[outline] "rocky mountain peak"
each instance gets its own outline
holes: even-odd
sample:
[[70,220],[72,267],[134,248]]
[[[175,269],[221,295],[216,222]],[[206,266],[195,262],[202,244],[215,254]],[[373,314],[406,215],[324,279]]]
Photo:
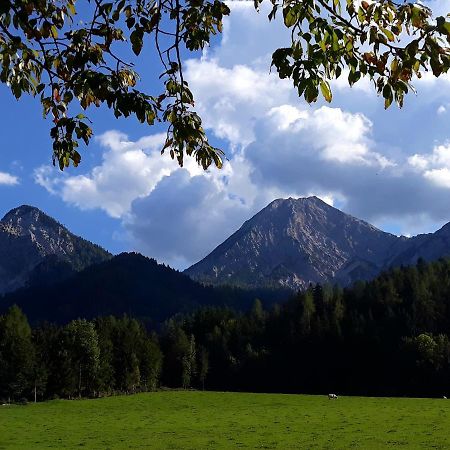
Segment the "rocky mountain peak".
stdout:
[[199,282],[214,284],[231,284],[247,287],[287,286],[296,289],[303,288],[312,283],[338,283],[346,285],[358,279],[370,279],[381,271],[394,265],[414,264],[419,256],[429,260],[450,254],[450,223],[434,234],[422,235],[408,239],[387,233],[364,221],[345,213],[313,196],[304,198],[291,198],[275,200],[242,225],[243,226],[202,260],[187,269],[186,273]]
[[274,200],[265,208],[262,211],[267,208],[272,209],[285,208],[289,208],[293,210],[300,208],[319,208],[323,209],[330,208],[334,208],[319,198],[315,196],[311,196],[309,197],[296,198],[290,197],[285,199],[283,198],[279,198]]
[[19,236],[24,236],[34,231],[38,228],[44,228],[57,230],[65,228],[55,220],[37,208],[29,205],[23,205],[9,211],[2,219],[0,222],[1,226],[10,233]]
[[36,207],[29,205],[21,205],[9,211],[5,215],[1,220],[3,222],[12,220],[17,219],[28,216],[35,217],[35,220],[37,220],[39,215],[44,214],[41,210]]
[[52,267],[60,261],[78,271],[94,263],[109,259],[111,255],[100,247],[72,234],[67,228],[37,208],[29,205],[23,205],[9,211],[0,222],[0,293],[9,291],[25,285],[32,275],[32,271],[49,256],[56,256],[51,261]]

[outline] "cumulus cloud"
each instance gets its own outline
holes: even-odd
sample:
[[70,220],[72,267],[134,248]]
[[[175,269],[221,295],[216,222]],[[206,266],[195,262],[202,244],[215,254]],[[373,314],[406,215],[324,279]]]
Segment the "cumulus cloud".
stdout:
[[450,143],[443,145],[439,145],[434,148],[431,154],[415,154],[408,159],[408,161],[413,167],[424,170],[430,168],[439,168],[443,167],[450,168]]
[[[271,124],[271,117],[261,121],[257,129],[257,139],[245,149],[245,157],[252,168],[251,175],[252,182],[258,186],[276,186],[284,192],[311,193],[318,192],[332,197],[336,206],[354,215],[379,224],[396,223],[396,228],[401,232],[410,234],[424,230],[419,226],[436,226],[450,216],[448,205],[448,191],[431,182],[417,171],[417,157],[415,166],[405,158],[393,161],[384,157],[376,142],[370,138],[371,128],[368,124],[360,127],[356,126],[361,119],[348,113],[322,114],[321,107],[305,118],[299,118],[298,122],[303,122],[301,126],[295,121],[286,129],[278,129]],[[333,151],[343,152],[345,159],[341,156],[333,157]],[[317,120],[324,120],[323,127],[314,125]],[[330,130],[329,135],[323,130]],[[348,148],[348,152],[341,150]]]
[[278,47],[285,46],[290,38],[284,26],[267,20],[267,9],[256,15],[251,2],[232,2],[232,15],[226,20],[222,42],[199,58],[186,61],[185,75],[196,98],[196,108],[202,117],[206,128],[218,138],[229,159],[221,172],[215,169],[204,172],[189,158],[182,170],[171,159],[160,156],[159,152],[164,136],[157,134],[132,142],[124,134],[111,131],[101,136],[98,142],[103,148],[103,162],[85,174],[56,176],[45,167],[35,170],[36,183],[82,209],[101,208],[111,216],[119,218],[134,248],[179,268],[183,268],[205,256],[256,212],[278,197],[316,195],[354,215],[406,234],[427,231],[450,219],[448,192],[450,185],[450,145],[438,145],[449,140],[446,124],[435,116],[439,108],[450,104],[450,96],[445,89],[436,89],[437,83],[448,83],[447,77],[438,82],[431,76],[424,77],[420,84],[426,93],[408,101],[404,111],[383,111],[382,101],[373,94],[373,89],[366,80],[349,89],[344,76],[335,83],[335,102],[330,106],[316,105],[310,106],[299,100],[289,81],[281,80],[269,70],[271,52]]
[[115,131],[109,131],[99,137],[98,141],[105,150],[102,163],[86,174],[70,176],[62,174],[56,174],[52,168],[44,166],[35,170],[35,181],[51,193],[59,195],[63,200],[82,209],[100,208],[107,212],[111,217],[119,218],[126,214],[133,200],[150,194],[160,180],[174,171],[177,166],[169,157],[162,157],[159,153],[165,138],[165,134],[158,134],[145,137],[135,142],[130,142],[125,134]]
[[372,124],[363,114],[353,114],[343,111],[339,108],[321,107],[315,110],[302,110],[289,105],[283,105],[272,109],[267,114],[268,120],[263,121],[258,127],[259,132],[258,141],[264,141],[273,137],[273,131],[284,134],[289,140],[293,135],[299,149],[305,148],[316,153],[322,159],[328,161],[334,161],[344,164],[349,163],[359,165],[359,164],[384,167],[396,164],[370,148],[374,146],[369,137],[371,132]]
[[0,172],[0,185],[4,185],[11,186],[19,184],[19,179],[18,177],[5,172]]
[[428,180],[439,187],[450,189],[450,144],[436,146],[430,154],[415,154],[408,159],[409,164],[420,173]]
[[165,177],[158,185],[150,196],[136,200],[133,204],[133,213],[126,223],[127,230],[131,233],[141,249],[146,253],[163,260],[176,267],[185,267],[204,256],[210,250],[221,242],[224,237],[235,231],[236,221],[246,220],[249,209],[248,205],[237,196],[230,195],[224,187],[223,182],[216,183],[207,177],[201,175],[192,177],[186,170],[179,170],[170,177]]
[[341,180],[352,179],[349,173],[359,167],[382,171],[394,165],[372,149],[373,144],[370,139],[371,124],[363,116],[325,107],[314,110],[299,109],[291,105],[282,105],[271,109],[254,123],[254,140],[250,145],[237,152],[221,171],[215,170],[193,176],[186,170],[179,170],[162,179],[150,194],[133,202],[130,213],[124,223],[129,235],[135,239],[138,248],[177,267],[185,267],[203,257],[224,240],[244,222],[275,198],[293,196],[318,195],[330,204],[346,200],[333,183],[321,182],[322,174],[327,172],[328,177],[334,181],[337,172],[342,173]]
[[450,189],[450,169],[446,167],[443,168],[427,170],[423,176],[432,182],[437,185],[445,188]]
[[187,60],[186,65],[186,77],[189,81],[190,87],[196,94],[196,108],[204,120],[205,126],[213,131],[218,137],[226,139],[234,145],[246,145],[254,140],[253,130],[255,122],[266,114],[269,109],[275,106],[289,102],[292,96],[292,89],[289,82],[280,80],[276,75],[254,70],[248,66],[238,65],[228,68],[219,65],[217,60],[204,58],[200,60]]
[[[161,180],[150,195],[134,201],[130,213],[124,220],[124,226],[140,250],[177,268],[184,268],[202,258],[240,227],[244,221],[248,219],[275,198],[289,196],[288,192],[273,186],[266,187],[252,183],[250,173],[252,169],[242,155],[236,155],[232,161],[226,163],[221,171],[215,169],[194,176],[185,169],[180,169]],[[328,196],[327,201],[333,201]]]

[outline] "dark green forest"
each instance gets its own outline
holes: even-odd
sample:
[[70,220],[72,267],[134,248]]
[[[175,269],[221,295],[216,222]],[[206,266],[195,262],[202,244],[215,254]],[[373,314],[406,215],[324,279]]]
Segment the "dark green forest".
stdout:
[[156,326],[178,313],[186,314],[206,305],[211,306],[228,306],[241,310],[249,310],[256,296],[267,307],[276,302],[283,301],[293,292],[287,289],[262,289],[246,290],[233,287],[217,287],[205,286],[194,281],[186,275],[137,253],[122,253],[106,261],[90,266],[79,272],[67,274],[66,266],[49,258],[40,270],[35,270],[35,279],[31,285],[0,297],[0,314],[6,312],[12,305],[18,305],[26,315],[31,325],[35,326],[44,321],[63,324],[80,317],[92,320],[97,317],[111,315],[120,316],[124,313],[141,321],[148,327]]
[[152,328],[130,317],[100,317],[92,320],[78,319],[65,324],[43,324],[31,328],[26,317],[17,306],[12,306],[0,319],[0,399],[21,401],[37,399],[91,397],[151,390],[161,387],[264,392],[325,393],[402,396],[441,396],[450,394],[450,259],[429,263],[420,260],[416,266],[393,269],[370,281],[359,282],[349,288],[316,285],[295,295],[282,304],[266,308],[256,298],[251,310],[243,313],[228,307],[204,306],[192,313],[179,314],[168,320],[160,327]]

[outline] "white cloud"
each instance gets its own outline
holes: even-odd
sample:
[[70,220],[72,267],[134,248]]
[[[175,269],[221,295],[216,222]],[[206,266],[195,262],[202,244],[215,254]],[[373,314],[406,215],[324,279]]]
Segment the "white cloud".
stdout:
[[[130,142],[125,134],[115,131],[110,131],[100,136],[98,141],[105,149],[101,165],[95,167],[87,174],[71,176],[64,174],[57,174],[48,167],[40,167],[35,172],[35,181],[52,193],[58,195],[65,201],[82,209],[100,208],[107,212],[111,217],[120,218],[129,211],[132,201],[150,194],[160,180],[177,169],[177,165],[167,156],[160,156],[160,150],[164,144],[165,134],[158,134],[142,138],[136,142]],[[195,169],[191,164],[187,166],[195,173]]]
[[[150,194],[133,202],[130,215],[125,218],[126,230],[141,251],[179,267],[185,267],[203,257],[235,231],[248,219],[274,199],[280,197],[317,195],[330,204],[346,199],[337,189],[329,189],[326,183],[321,183],[320,167],[328,167],[337,172],[353,170],[360,166],[382,170],[387,166],[382,157],[371,149],[370,132],[370,123],[362,117],[325,107],[308,111],[288,104],[267,110],[265,116],[254,120],[254,141],[249,147],[237,151],[222,171],[214,170],[193,176],[184,170],[179,170],[162,179]],[[311,170],[312,178],[307,178],[308,183],[295,179],[300,167],[307,167],[311,162],[316,166]],[[291,172],[295,181],[285,183]],[[341,156],[335,157],[334,152]]]
[[363,114],[353,114],[343,111],[339,108],[321,107],[317,109],[299,109],[287,104],[268,110],[267,119],[263,121],[263,125],[259,125],[260,135],[258,139],[263,141],[275,133],[280,133],[291,137],[296,143],[298,150],[316,151],[321,160],[332,161],[344,164],[368,165],[384,168],[396,164],[370,148],[374,145],[370,138],[372,124]]
[[288,193],[274,187],[266,187],[253,184],[250,178],[251,167],[241,155],[236,155],[231,162],[226,162],[222,172],[216,169],[193,176],[186,169],[180,169],[161,180],[150,195],[133,202],[131,213],[125,219],[124,224],[128,233],[134,240],[135,244],[140,250],[177,268],[184,268],[204,257],[214,248],[240,227],[242,223],[277,197],[287,197]]
[[278,14],[275,20],[269,21],[268,16],[272,6],[269,2],[262,2],[258,13],[255,10],[253,1],[227,1],[232,13],[224,21],[224,29],[221,44],[209,50],[209,58],[220,61],[221,67],[230,68],[236,65],[245,65],[253,68],[257,68],[264,73],[268,73],[272,54],[277,48],[286,47],[289,43],[291,38],[289,30],[283,25],[282,14]]
[[444,168],[428,170],[424,172],[424,177],[439,186],[445,188],[450,189],[450,169],[446,167]]
[[428,167],[429,163],[426,156],[416,154],[408,158],[408,163],[414,168],[420,170],[424,170]]
[[415,154],[408,159],[409,164],[419,172],[422,173],[423,177],[440,187],[450,189],[450,142],[445,145],[437,145],[430,154]]
[[269,74],[244,66],[235,66],[228,68],[220,67],[217,60],[201,59],[203,60],[188,60],[186,76],[195,95],[197,109],[204,120],[205,126],[213,131],[216,136],[229,141],[233,147],[246,147],[256,139],[255,130],[262,119],[271,118],[265,125],[288,133],[302,131],[311,137],[310,144],[321,150],[322,158],[326,160],[336,160],[342,163],[355,163],[387,166],[393,163],[387,158],[370,150],[370,142],[368,137],[373,124],[362,114],[350,114],[338,108],[322,107],[315,109],[302,103],[303,107],[293,106],[299,102],[289,82],[280,80],[275,74]]
[[[435,120],[439,106],[450,104],[450,96],[445,89],[436,89],[435,78],[426,76],[421,85],[427,93],[409,100],[404,110],[382,111],[383,105],[367,81],[359,82],[354,89],[348,89],[345,74],[335,84],[335,101],[329,107],[320,103],[310,106],[299,100],[289,81],[283,81],[269,71],[271,51],[289,42],[290,37],[282,26],[267,21],[267,6],[258,16],[249,2],[232,2],[232,16],[226,20],[222,43],[205,53],[202,58],[186,61],[185,74],[196,99],[196,108],[209,132],[220,138],[219,144],[226,149],[229,160],[222,171],[214,170],[203,172],[192,159],[187,159],[185,168],[181,169],[171,160],[158,154],[164,135],[152,135],[132,143],[123,133],[107,132],[98,141],[104,148],[103,161],[86,174],[57,176],[44,167],[35,172],[36,183],[82,209],[100,208],[121,220],[134,248],[182,269],[207,254],[261,208],[275,198],[315,195],[361,218],[394,227],[404,233],[421,232],[450,217],[448,206],[448,189],[450,182],[449,146],[434,144],[450,138],[442,120]],[[425,153],[434,145],[432,153]]]
[[5,172],[0,172],[0,185],[6,185],[11,186],[19,184],[19,179],[18,177]]
[[189,81],[190,87],[195,94],[197,110],[203,118],[205,126],[213,131],[218,137],[229,140],[233,145],[246,145],[254,139],[253,130],[254,124],[257,119],[265,115],[270,108],[288,102],[292,95],[292,88],[289,82],[280,80],[276,75],[257,71],[247,66],[238,65],[228,68],[220,66],[217,61],[203,58],[202,60],[187,60],[186,65],[186,77]]

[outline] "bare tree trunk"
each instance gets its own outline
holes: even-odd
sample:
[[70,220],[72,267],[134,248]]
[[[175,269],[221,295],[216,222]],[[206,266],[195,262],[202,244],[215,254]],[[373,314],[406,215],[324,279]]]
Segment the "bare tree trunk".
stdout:
[[36,382],[35,380],[34,387],[34,403],[37,403],[37,387]]

